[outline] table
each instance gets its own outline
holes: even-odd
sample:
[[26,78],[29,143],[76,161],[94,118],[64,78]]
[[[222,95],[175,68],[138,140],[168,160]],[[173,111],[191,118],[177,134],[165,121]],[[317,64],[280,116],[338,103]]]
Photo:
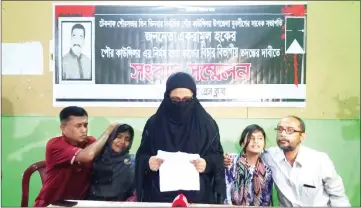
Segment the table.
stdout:
[[[77,203],[74,207],[171,207],[171,203],[156,203],[136,202],[120,202],[100,201],[80,200],[66,200],[72,202],[77,202]],[[208,204],[190,204],[189,208],[190,207],[230,207],[230,205],[222,205],[216,204],[218,205]],[[50,205],[47,207],[61,207],[63,206]],[[234,207],[241,207],[239,206],[231,206]]]

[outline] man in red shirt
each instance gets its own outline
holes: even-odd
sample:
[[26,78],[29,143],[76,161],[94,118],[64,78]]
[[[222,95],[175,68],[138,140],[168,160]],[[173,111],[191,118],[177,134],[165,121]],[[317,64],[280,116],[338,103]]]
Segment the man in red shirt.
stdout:
[[97,140],[91,136],[87,136],[88,124],[88,114],[83,108],[75,106],[70,106],[65,108],[60,112],[60,116],[62,136],[56,137],[49,140],[46,146],[46,171],[44,184],[39,194],[35,200],[34,207],[45,207],[60,200],[71,199],[83,199],[87,192],[90,181],[92,162],[95,156],[100,152],[107,140],[109,135],[117,124],[110,125],[102,135]]

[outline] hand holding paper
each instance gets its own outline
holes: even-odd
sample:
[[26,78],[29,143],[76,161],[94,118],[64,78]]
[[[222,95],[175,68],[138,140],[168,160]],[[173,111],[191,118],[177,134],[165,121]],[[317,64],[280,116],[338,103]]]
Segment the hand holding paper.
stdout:
[[159,169],[159,178],[160,184],[159,184],[161,192],[173,191],[184,190],[200,190],[200,182],[199,173],[196,169],[192,161],[200,159],[200,156],[197,154],[190,154],[182,152],[167,152],[159,150],[156,157],[163,160],[163,162]]
[[163,162],[163,160],[159,158],[155,157],[157,156],[152,156],[151,158],[150,156],[149,162],[149,166],[152,171],[158,171],[158,170]]
[[206,165],[206,161],[202,158],[200,158],[196,160],[193,160],[193,163],[196,169],[199,173],[203,173],[205,171]]

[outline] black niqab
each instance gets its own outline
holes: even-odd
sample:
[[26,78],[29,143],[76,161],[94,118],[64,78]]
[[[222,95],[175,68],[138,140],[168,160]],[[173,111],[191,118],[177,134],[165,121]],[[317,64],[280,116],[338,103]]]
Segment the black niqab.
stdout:
[[[223,150],[221,145],[218,127],[215,121],[205,110],[199,102],[196,96],[196,86],[192,77],[186,73],[178,72],[170,77],[167,81],[166,91],[163,100],[156,113],[147,122],[143,132],[142,141],[136,155],[136,169],[137,197],[138,201],[167,202],[171,202],[177,194],[184,193],[191,203],[215,203],[212,190],[218,188],[214,191],[221,195],[225,195],[225,187],[223,161]],[[182,152],[200,154],[201,158],[205,159],[207,163],[206,169],[204,173],[200,174],[201,182],[201,191],[187,191],[165,192],[161,193],[159,190],[159,172],[150,171],[148,162],[150,157],[156,155],[158,150],[173,152],[181,151]],[[193,93],[193,99],[187,102],[174,103],[169,96],[170,92],[177,88],[185,88],[190,89]],[[221,185],[215,185],[214,181],[222,181],[215,177],[223,178]]]
[[195,109],[198,101],[195,99],[193,99],[189,102],[181,102],[175,103],[171,101],[170,96],[171,91],[178,88],[185,88],[191,90],[193,94],[193,98],[196,98],[196,85],[192,77],[185,73],[180,72],[174,74],[170,76],[166,83],[166,91],[164,94],[164,99],[159,108],[156,114],[159,115],[163,114],[165,116],[160,118],[162,119],[165,118],[170,120],[174,125],[177,125],[185,123],[189,121],[189,117]]

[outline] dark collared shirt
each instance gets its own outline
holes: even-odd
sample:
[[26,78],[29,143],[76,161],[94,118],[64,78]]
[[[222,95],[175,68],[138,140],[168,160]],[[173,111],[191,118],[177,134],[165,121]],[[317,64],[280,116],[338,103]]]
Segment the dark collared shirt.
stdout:
[[62,78],[63,80],[72,79],[90,79],[92,78],[91,61],[86,55],[82,54],[78,57],[71,50],[63,57],[62,64]]

